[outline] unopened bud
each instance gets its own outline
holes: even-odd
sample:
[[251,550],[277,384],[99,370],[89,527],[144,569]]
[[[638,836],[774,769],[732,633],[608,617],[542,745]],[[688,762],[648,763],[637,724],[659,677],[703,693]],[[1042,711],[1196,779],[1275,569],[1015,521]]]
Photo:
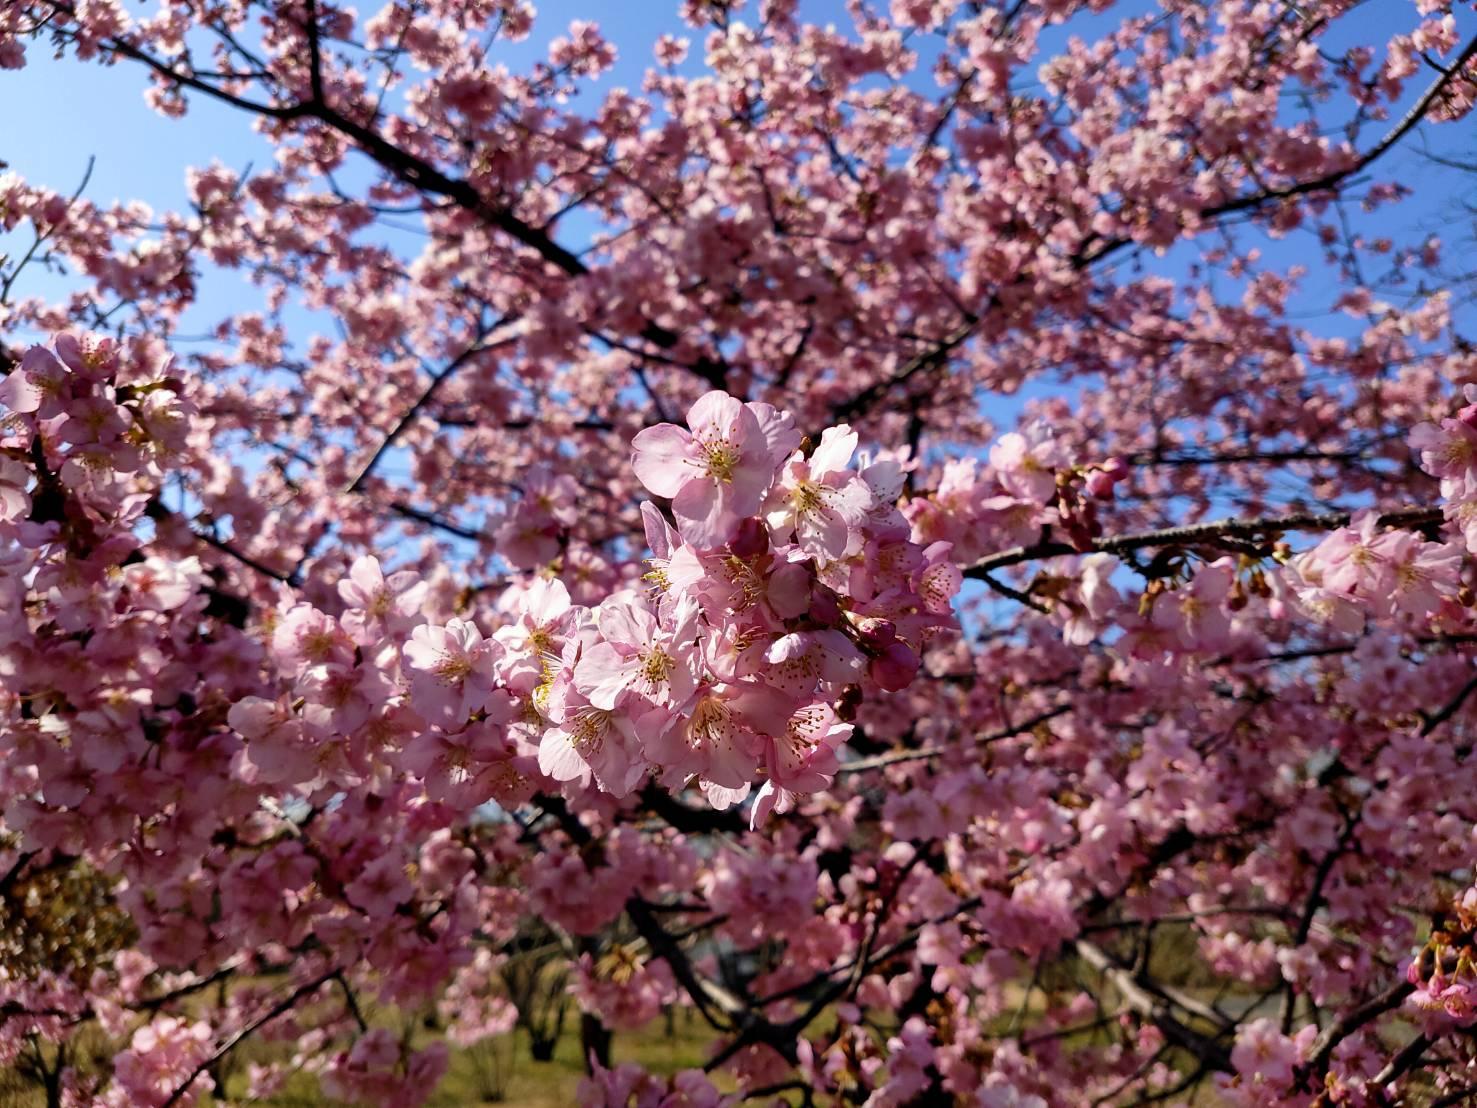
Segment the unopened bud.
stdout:
[[740,559],[750,559],[769,551],[769,535],[765,524],[757,518],[751,517],[741,521],[728,545],[731,552]]
[[1233,584],[1227,603],[1228,608],[1232,611],[1240,611],[1248,605],[1248,597],[1246,589],[1241,580],[1237,579]]
[[920,666],[919,656],[903,642],[894,642],[869,662],[869,674],[879,687],[887,691],[898,691],[907,687],[915,678]]
[[1088,473],[1085,483],[1085,488],[1088,494],[1094,498],[1106,500],[1112,499],[1115,481],[1106,471],[1098,469]]
[[863,645],[874,650],[885,648],[896,642],[897,636],[895,624],[888,620],[879,618],[867,618],[858,625],[858,637]]
[[826,627],[833,627],[840,623],[842,616],[841,608],[835,594],[829,589],[817,584],[812,590],[808,613],[811,619]]
[[779,565],[770,576],[766,595],[772,610],[782,619],[792,619],[806,613],[811,605],[811,593],[812,579],[806,566],[798,563],[786,562]]

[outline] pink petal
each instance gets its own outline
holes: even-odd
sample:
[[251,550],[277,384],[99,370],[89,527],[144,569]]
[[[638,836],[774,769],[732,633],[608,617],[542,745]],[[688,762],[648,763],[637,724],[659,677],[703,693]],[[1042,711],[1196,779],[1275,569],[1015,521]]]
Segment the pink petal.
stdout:
[[14,412],[28,413],[36,411],[40,406],[42,398],[42,391],[23,370],[16,370],[0,380],[0,403]]
[[562,730],[555,729],[545,733],[538,750],[538,763],[540,772],[559,781],[567,781],[589,775],[589,768],[570,743],[568,735]]
[[574,671],[575,687],[588,698],[591,704],[609,710],[615,707],[617,699],[627,686],[637,665],[634,659],[626,659],[610,643],[597,643],[583,654]]
[[726,543],[741,518],[729,508],[721,486],[707,479],[688,482],[673,499],[673,512],[679,522],[682,537],[698,549],[714,549]]
[[[700,437],[706,437],[707,432],[716,432],[718,436],[733,438],[735,431],[759,430],[757,418],[738,399],[720,390],[713,390],[698,399],[688,411],[687,420],[689,428]],[[742,419],[747,414],[748,420]]]
[[687,461],[692,437],[688,432],[672,424],[663,424],[640,431],[633,439],[632,466],[638,478],[649,491],[658,496],[676,497],[693,472]]

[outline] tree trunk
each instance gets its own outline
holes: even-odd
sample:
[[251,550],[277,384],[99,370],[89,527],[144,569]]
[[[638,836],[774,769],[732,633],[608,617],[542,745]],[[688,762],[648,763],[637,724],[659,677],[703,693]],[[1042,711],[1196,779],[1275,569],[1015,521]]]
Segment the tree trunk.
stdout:
[[607,1069],[610,1065],[610,1051],[612,1034],[600,1021],[597,1017],[589,1013],[581,1013],[581,1045],[587,1071],[592,1071],[592,1060]]

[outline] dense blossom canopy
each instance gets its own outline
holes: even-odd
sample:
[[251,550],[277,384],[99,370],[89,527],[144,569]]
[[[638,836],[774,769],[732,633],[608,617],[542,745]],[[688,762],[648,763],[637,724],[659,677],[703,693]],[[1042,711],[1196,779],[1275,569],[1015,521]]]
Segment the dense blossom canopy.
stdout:
[[[1441,243],[1393,215],[1421,182],[1387,172],[1400,151],[1469,124],[1477,89],[1477,14],[1455,0],[897,0],[850,4],[845,25],[816,25],[798,0],[684,0],[637,88],[609,87],[616,51],[591,21],[548,33],[545,59],[516,68],[503,55],[538,32],[526,0],[391,0],[376,11],[323,0],[17,0],[0,6],[0,66],[117,66],[164,116],[228,109],[274,147],[270,164],[190,168],[190,209],[162,212],[0,175],[0,1070],[50,1105],[159,1107],[266,1100],[306,1072],[329,1098],[375,1105],[420,1105],[464,1052],[519,1025],[538,1043],[546,1005],[579,1006],[587,1108],[797,1103],[1035,1108],[1167,1102],[1262,1106],[1461,1104],[1477,1096],[1477,360]],[[712,1032],[701,1067],[669,1076],[612,1060],[611,1042],[677,1008]],[[254,285],[202,343],[181,328],[210,276],[236,269]],[[60,295],[30,289],[37,264],[70,274]]]

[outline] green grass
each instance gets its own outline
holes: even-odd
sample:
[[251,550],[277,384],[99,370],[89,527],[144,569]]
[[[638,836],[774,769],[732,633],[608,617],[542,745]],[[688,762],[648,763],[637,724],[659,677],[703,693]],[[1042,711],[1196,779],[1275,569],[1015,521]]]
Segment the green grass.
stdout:
[[[578,1014],[573,1009],[550,1062],[532,1061],[527,1036],[523,1029],[487,1040],[465,1050],[453,1048],[449,1068],[429,1102],[435,1108],[472,1108],[495,1104],[513,1108],[568,1108],[576,1103],[576,1090],[586,1071],[580,1047]],[[713,1038],[710,1030],[692,1012],[681,1010],[674,1013],[670,1035],[666,1020],[659,1018],[639,1032],[614,1033],[611,1052],[613,1064],[636,1061],[655,1074],[667,1075],[702,1065]],[[321,1108],[342,1103],[323,1096],[315,1075],[294,1073],[276,1096],[256,1101],[246,1101],[246,1063],[284,1059],[290,1054],[290,1046],[251,1040],[241,1046],[225,1075],[232,1104],[252,1103],[267,1108]],[[18,1073],[0,1068],[0,1104],[7,1108],[44,1108],[45,1098],[39,1087],[23,1079]],[[431,1040],[435,1032],[416,1032],[417,1044]],[[387,1023],[383,1011],[372,1022]],[[90,1060],[100,1064],[104,1056],[96,1055]]]
[[[514,1108],[567,1108],[575,1103],[577,1086],[585,1076],[585,1064],[581,1053],[577,1014],[572,1013],[551,1061],[539,1062],[531,1059],[527,1035],[522,1029],[484,1041],[466,1049],[453,1048],[448,1071],[428,1103],[435,1108],[452,1108],[496,1104]],[[713,1035],[692,1013],[681,1011],[674,1014],[670,1035],[662,1018],[636,1033],[615,1033],[612,1042],[612,1064],[635,1061],[656,1074],[666,1075],[701,1066]],[[316,1076],[296,1073],[278,1095],[255,1103],[273,1108],[314,1108],[335,1103],[319,1093]],[[244,1097],[245,1080],[244,1065],[236,1068],[228,1085],[233,1096]],[[258,1048],[244,1050],[243,1059],[263,1061],[277,1051]]]

